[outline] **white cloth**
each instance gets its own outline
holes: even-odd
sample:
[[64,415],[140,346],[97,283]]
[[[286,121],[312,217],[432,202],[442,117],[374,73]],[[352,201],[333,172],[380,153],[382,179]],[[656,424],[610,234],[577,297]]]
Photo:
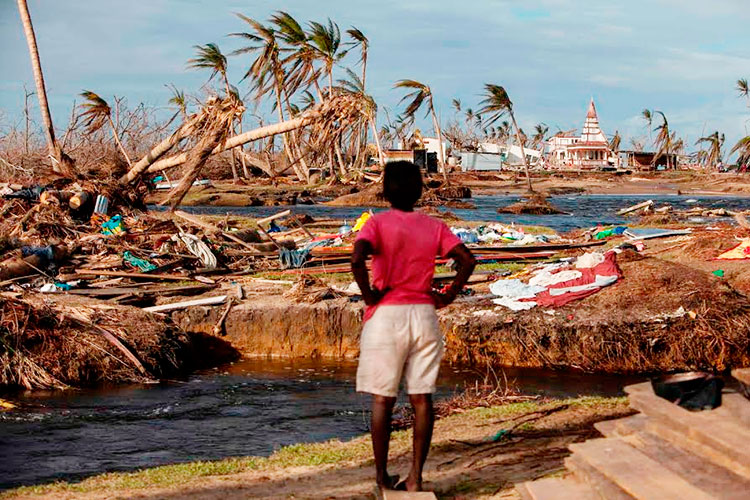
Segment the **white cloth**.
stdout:
[[604,254],[596,252],[590,252],[592,253],[587,253],[579,257],[576,261],[575,267],[578,269],[592,268],[601,263],[605,260]]
[[[204,268],[209,270],[216,269],[218,264],[217,259],[210,249],[201,239],[194,235],[186,233],[180,233],[179,238],[185,245],[189,252],[199,258]],[[173,236],[172,239],[176,241],[177,236]]]
[[490,291],[499,298],[493,299],[493,303],[506,307],[514,311],[528,310],[536,306],[536,302],[528,301],[521,302],[520,299],[529,299],[533,298],[539,293],[547,289],[542,286],[527,284],[518,279],[506,279],[496,281],[490,285]]
[[518,279],[501,279],[491,284],[489,288],[494,295],[516,299],[533,298],[539,293],[545,290],[546,288],[542,286],[527,285]]
[[560,283],[579,278],[583,275],[580,271],[572,270],[566,270],[555,273],[552,273],[544,269],[535,274],[529,281],[529,285],[534,285],[548,287]]
[[617,282],[618,278],[617,276],[604,276],[596,275],[594,282],[588,284],[563,288],[553,288],[549,290],[551,296],[557,296],[562,295],[566,293],[577,292],[601,288],[608,286]]

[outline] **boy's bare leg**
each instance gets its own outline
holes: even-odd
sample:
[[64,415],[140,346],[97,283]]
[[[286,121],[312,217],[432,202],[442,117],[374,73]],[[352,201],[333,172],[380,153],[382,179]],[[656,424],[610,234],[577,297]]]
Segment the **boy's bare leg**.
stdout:
[[404,483],[408,491],[422,491],[422,472],[430,447],[434,422],[434,415],[431,394],[416,394],[409,397],[414,413],[413,442],[413,456],[412,467],[408,476]]
[[387,470],[387,466],[388,454],[391,430],[391,424],[392,412],[396,401],[396,397],[390,397],[373,395],[372,405],[371,428],[371,435],[376,468],[376,481],[378,485],[387,488],[393,488],[394,478],[388,475]]

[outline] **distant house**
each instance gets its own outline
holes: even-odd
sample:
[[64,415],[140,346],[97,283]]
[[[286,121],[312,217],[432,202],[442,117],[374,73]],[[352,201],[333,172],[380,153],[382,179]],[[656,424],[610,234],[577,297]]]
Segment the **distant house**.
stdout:
[[[524,163],[520,146],[516,145],[498,144],[497,143],[480,143],[477,152],[460,152],[461,162],[461,169],[464,171],[479,170],[484,171],[497,171],[505,169],[523,167]],[[523,151],[530,166],[537,166],[542,158],[542,152],[524,146]]]
[[668,161],[668,155],[662,153],[657,156],[656,152],[634,151],[620,151],[621,164],[622,168],[641,171],[648,170],[661,170],[666,169],[668,165],[675,167],[680,163],[677,154],[671,154]]
[[619,166],[619,158],[610,148],[607,139],[600,127],[597,112],[592,98],[589,105],[585,122],[580,136],[573,135],[568,133],[561,133],[552,137],[547,141],[548,155],[548,162],[552,168],[562,169],[595,170],[617,167]]

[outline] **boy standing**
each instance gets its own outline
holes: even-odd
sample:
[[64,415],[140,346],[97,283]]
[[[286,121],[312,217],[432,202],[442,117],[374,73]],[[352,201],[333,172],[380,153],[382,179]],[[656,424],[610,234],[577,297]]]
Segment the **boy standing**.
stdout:
[[[411,162],[392,162],[385,166],[383,185],[384,195],[393,209],[373,216],[361,230],[355,243],[352,259],[352,271],[366,305],[357,376],[357,391],[373,395],[371,429],[376,468],[376,482],[380,487],[422,491],[422,471],[430,446],[434,419],[432,398],[443,350],[443,341],[435,309],[447,306],[454,300],[473,272],[476,259],[443,222],[414,211],[414,206],[421,196],[423,185],[419,168]],[[402,377],[414,412],[413,457],[411,469],[407,478],[397,485],[397,476],[388,476],[387,463],[392,412]],[[452,258],[458,265],[457,277],[445,293],[433,292],[431,287],[436,256]],[[365,260],[372,255],[372,285],[371,287]]]

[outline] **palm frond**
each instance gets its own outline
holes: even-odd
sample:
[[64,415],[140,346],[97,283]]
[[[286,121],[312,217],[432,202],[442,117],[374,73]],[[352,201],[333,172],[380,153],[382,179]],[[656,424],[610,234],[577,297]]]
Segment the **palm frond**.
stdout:
[[737,80],[736,88],[741,96],[747,97],[750,96],[750,88],[748,85],[748,80],[743,78]]
[[509,97],[506,90],[502,86],[493,84],[485,84],[485,98],[479,104],[483,106],[478,112],[479,115],[489,115],[487,125],[492,124],[507,112],[512,111],[512,102]]
[[90,134],[91,133],[101,128],[110,117],[111,109],[107,102],[97,94],[88,90],[84,90],[79,95],[86,100],[79,106],[85,110],[79,116],[84,119],[83,125]]
[[227,58],[221,51],[217,44],[213,43],[209,43],[204,45],[194,45],[197,53],[196,57],[192,58],[187,61],[189,68],[196,69],[208,69],[212,70],[209,80],[218,74],[225,75],[227,70]]

